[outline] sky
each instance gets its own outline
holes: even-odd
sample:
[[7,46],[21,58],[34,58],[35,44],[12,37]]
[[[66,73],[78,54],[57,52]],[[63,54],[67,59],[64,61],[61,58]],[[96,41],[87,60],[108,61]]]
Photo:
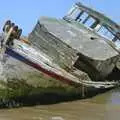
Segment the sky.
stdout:
[[80,2],[101,12],[110,17],[110,18],[118,23],[120,23],[120,0],[0,0],[0,31],[3,26],[4,22],[9,19],[11,20],[20,26],[23,30],[23,34],[26,35],[31,32],[37,22],[37,21],[40,17],[41,16],[47,16],[52,17],[61,18],[64,16],[74,3],[79,1]]

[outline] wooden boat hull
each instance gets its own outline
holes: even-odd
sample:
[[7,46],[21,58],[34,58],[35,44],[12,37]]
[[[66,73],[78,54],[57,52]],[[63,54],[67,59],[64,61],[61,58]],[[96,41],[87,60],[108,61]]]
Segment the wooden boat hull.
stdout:
[[48,75],[51,77],[56,78],[54,79],[59,80],[68,84],[71,85],[79,87],[79,86],[83,86],[87,88],[90,87],[90,88],[103,89],[109,89],[115,87],[119,85],[118,83],[120,82],[116,81],[118,82],[104,82],[106,81],[101,82],[97,82],[89,80],[83,80],[78,78],[80,77],[77,77],[61,68],[57,65],[53,63],[52,62],[45,54],[40,51],[39,51],[31,46],[27,45],[28,44],[23,43],[20,41],[15,40],[15,44],[12,49],[7,47],[5,53],[22,62]]

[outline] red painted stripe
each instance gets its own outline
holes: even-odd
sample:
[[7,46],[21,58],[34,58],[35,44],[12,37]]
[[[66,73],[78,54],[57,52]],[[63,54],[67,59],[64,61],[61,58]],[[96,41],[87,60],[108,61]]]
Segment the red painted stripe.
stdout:
[[7,54],[18,60],[19,60],[30,66],[31,66],[40,71],[48,75],[49,75],[49,76],[61,81],[66,83],[70,85],[78,86],[78,83],[75,82],[63,76],[51,71],[49,71],[40,65],[31,61],[18,53],[15,51],[9,48],[6,49],[6,54]]
[[70,85],[78,86],[78,83],[75,82],[67,78],[65,78],[65,77],[58,74],[54,72],[50,71],[49,71],[41,66],[37,64],[30,61],[26,61],[25,63],[31,66],[44,73],[56,79],[66,83]]

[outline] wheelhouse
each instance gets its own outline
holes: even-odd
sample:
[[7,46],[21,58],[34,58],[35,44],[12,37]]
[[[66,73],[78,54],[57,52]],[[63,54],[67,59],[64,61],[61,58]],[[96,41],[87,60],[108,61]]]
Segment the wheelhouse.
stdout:
[[105,38],[105,40],[108,40],[112,42],[116,47],[116,49],[120,49],[120,26],[102,14],[98,12],[97,12],[94,10],[85,6],[80,3],[77,3],[74,5],[73,6],[68,13],[64,18],[65,20],[74,21],[84,25],[84,26],[100,35],[100,36]]

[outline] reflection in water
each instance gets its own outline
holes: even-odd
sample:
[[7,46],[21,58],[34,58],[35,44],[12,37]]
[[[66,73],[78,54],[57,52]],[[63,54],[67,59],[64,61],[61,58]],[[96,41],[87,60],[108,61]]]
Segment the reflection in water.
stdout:
[[90,99],[90,102],[99,104],[112,105],[120,105],[120,87],[119,89],[115,89],[108,92],[104,94],[99,95],[95,97],[92,99]]
[[114,104],[119,104],[120,106],[120,89],[119,89],[115,91],[114,91],[112,95],[111,94],[111,99],[110,99],[113,105]]
[[64,103],[51,105],[45,105],[30,107],[26,108],[12,109],[4,110],[0,110],[0,120],[120,120],[120,89],[117,89],[101,95],[99,95],[90,99]]

